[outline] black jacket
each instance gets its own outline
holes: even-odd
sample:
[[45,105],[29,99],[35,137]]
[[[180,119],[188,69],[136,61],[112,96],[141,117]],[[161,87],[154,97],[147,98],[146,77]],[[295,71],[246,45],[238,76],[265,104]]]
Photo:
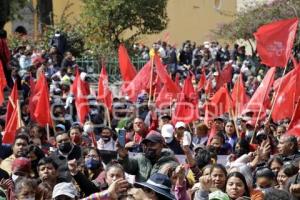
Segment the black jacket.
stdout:
[[67,157],[65,157],[57,150],[50,155],[50,156],[58,166],[58,182],[70,182],[72,179],[72,177],[68,169],[68,160],[72,160],[75,159],[78,161],[82,156],[81,148],[79,146],[75,145],[74,145],[72,150]]

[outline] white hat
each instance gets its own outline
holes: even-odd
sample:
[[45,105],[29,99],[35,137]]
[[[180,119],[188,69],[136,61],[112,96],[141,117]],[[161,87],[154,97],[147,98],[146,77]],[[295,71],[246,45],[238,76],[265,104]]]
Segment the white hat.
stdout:
[[174,128],[173,125],[169,124],[165,124],[164,126],[163,124],[161,131],[162,137],[167,138],[173,137],[174,132]]
[[59,183],[55,185],[53,190],[52,197],[53,199],[61,195],[63,195],[67,196],[71,198],[74,198],[79,195],[78,194],[77,190],[74,184],[66,182],[63,182]]
[[180,121],[181,122],[177,122],[175,126],[176,129],[182,127],[186,128],[186,127],[185,123]]

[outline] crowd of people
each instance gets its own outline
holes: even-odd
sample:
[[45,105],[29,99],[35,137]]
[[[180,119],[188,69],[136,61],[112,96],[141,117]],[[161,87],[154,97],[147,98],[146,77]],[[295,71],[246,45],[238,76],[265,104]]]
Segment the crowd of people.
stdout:
[[[0,58],[4,68],[8,85],[5,92],[8,96],[14,84],[18,85],[20,96],[20,107],[23,126],[17,130],[12,144],[4,144],[0,139],[0,199],[19,200],[47,199],[62,200],[96,200],[109,199],[162,200],[166,199],[187,200],[260,200],[264,199],[283,200],[300,198],[299,161],[300,157],[297,137],[285,134],[289,123],[288,119],[277,123],[268,121],[255,124],[249,115],[242,115],[237,119],[232,119],[227,115],[217,116],[208,123],[204,122],[204,114],[190,124],[180,121],[173,123],[171,110],[163,110],[149,104],[149,93],[144,91],[138,97],[137,102],[132,102],[124,96],[114,97],[112,106],[107,117],[107,109],[96,99],[97,95],[92,93],[88,96],[89,112],[83,124],[79,122],[70,88],[75,78],[75,68],[79,68],[73,55],[64,45],[65,39],[57,32],[51,41],[51,48],[41,50],[31,46],[21,46],[16,49],[10,49],[11,54],[8,59],[3,53]],[[196,84],[202,75],[208,77],[217,76],[216,62],[222,67],[230,61],[233,67],[233,79],[228,85],[230,89],[241,72],[248,96],[253,95],[266,73],[266,68],[261,66],[254,57],[246,55],[245,47],[236,44],[232,47],[228,44],[222,46],[217,42],[205,42],[199,46],[187,40],[179,49],[164,42],[156,42],[151,49],[139,44],[134,45],[133,50],[137,56],[141,56],[145,59],[150,59],[152,51],[158,53],[173,79],[179,75],[182,82],[190,73],[194,74]],[[31,81],[38,79],[40,73],[44,73],[49,83],[53,127],[41,126],[32,117],[30,103]],[[0,108],[0,130],[5,134],[8,98]],[[200,105],[208,98],[203,90],[199,90]],[[88,83],[88,74],[81,69],[80,78]],[[213,81],[212,89],[217,86]],[[213,128],[216,134],[211,136]]]

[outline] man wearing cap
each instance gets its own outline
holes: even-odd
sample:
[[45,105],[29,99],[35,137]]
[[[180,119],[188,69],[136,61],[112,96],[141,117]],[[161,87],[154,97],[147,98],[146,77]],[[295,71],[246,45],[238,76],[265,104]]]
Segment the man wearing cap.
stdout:
[[66,182],[62,182],[57,184],[56,184],[53,190],[52,197],[52,199],[56,200],[61,199],[66,199],[75,200],[79,199],[78,191],[73,183]]
[[163,149],[165,145],[164,139],[158,132],[154,131],[150,131],[146,138],[142,141],[143,149],[143,153],[131,158],[128,155],[128,149],[119,147],[118,150],[118,158],[119,162],[123,165],[125,172],[136,176],[136,181],[145,181],[153,174],[157,172],[167,165],[169,166],[176,167],[178,164],[178,162],[174,155],[171,151],[167,149]]
[[174,137],[174,133],[175,131],[173,125],[169,124],[165,124],[164,126],[163,124],[161,131],[162,137],[163,137],[168,148],[172,150],[176,155],[180,155],[184,154],[184,153],[181,147],[180,141],[179,141]]
[[170,124],[171,118],[172,117],[168,114],[164,114],[160,116],[159,125],[159,129],[161,130],[163,125],[168,124]]

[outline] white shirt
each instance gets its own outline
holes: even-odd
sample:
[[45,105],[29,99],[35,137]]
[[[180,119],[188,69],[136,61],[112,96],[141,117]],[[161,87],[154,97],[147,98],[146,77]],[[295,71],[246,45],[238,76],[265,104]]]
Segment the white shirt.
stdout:
[[106,144],[102,138],[100,138],[97,142],[97,147],[99,150],[103,150],[114,151],[115,149],[115,142],[111,137],[110,142],[109,140]]

